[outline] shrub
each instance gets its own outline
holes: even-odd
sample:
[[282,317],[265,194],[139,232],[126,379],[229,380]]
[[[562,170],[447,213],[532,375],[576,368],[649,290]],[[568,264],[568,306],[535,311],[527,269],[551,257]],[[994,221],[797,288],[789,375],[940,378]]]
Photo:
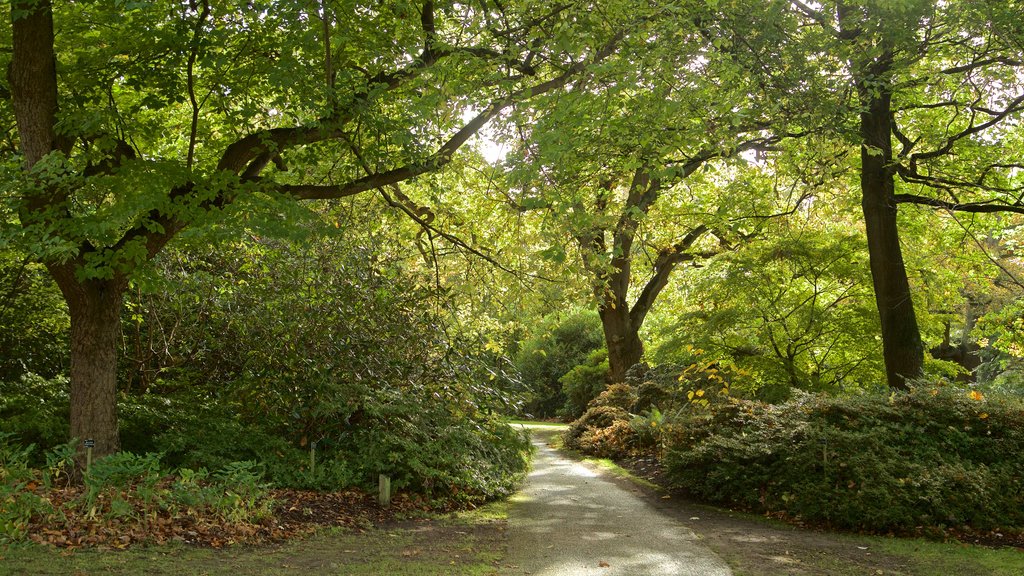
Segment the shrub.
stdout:
[[26,254],[12,251],[9,244],[0,242],[0,380],[15,382],[24,374],[41,374],[45,379],[65,372],[69,364],[68,335],[70,319],[60,291],[42,264],[32,263]]
[[267,491],[271,486],[263,481],[263,470],[255,461],[232,462],[213,475],[219,499],[214,502],[213,507],[223,518],[231,522],[253,522],[270,516],[273,508],[273,500],[267,497]]
[[628,455],[635,444],[635,433],[628,420],[616,420],[609,427],[585,429],[574,442],[573,448],[587,454],[603,458],[618,458]]
[[589,402],[588,407],[610,406],[622,409],[628,411],[632,410],[637,400],[637,394],[629,384],[621,383],[617,383],[609,386],[604,390],[595,398]]
[[[176,469],[216,471],[243,461],[257,463],[265,481],[279,487],[336,490],[357,486],[375,490],[378,473],[391,474],[394,488],[468,500],[506,494],[525,469],[529,444],[522,435],[488,415],[516,403],[498,388],[503,380],[483,351],[465,352],[467,336],[450,329],[443,293],[403,266],[402,256],[340,231],[310,242],[245,236],[230,247],[202,241],[190,252],[166,251],[155,261],[163,280],[140,274],[126,304],[118,406],[123,451],[136,454],[160,453],[159,474]],[[20,445],[57,446],[68,440],[68,386],[65,378],[46,379],[30,375],[17,382],[0,382],[0,430],[15,432]],[[133,513],[121,503],[139,496],[95,487],[91,494],[98,513]],[[99,487],[102,473],[120,474],[139,462],[126,457],[98,463],[91,482]],[[558,334],[571,349],[581,328],[570,321]],[[146,476],[125,481],[149,491],[152,483]],[[38,450],[27,455],[36,468],[45,465]],[[169,480],[165,473],[154,498],[178,505],[158,494]],[[315,468],[310,466],[311,442],[317,443]],[[205,502],[203,493],[187,497]]]
[[563,408],[559,411],[561,416],[570,419],[576,419],[584,413],[589,403],[607,387],[607,376],[609,368],[606,349],[599,349],[591,353],[583,364],[577,365],[559,379],[566,400]]
[[1024,528],[1024,406],[1019,401],[986,399],[978,393],[958,388],[928,386],[907,393],[871,394],[842,398],[803,394],[779,406],[741,400],[689,414],[682,426],[671,433],[665,461],[669,479],[677,487],[708,501],[732,504],[759,511],[781,512],[810,521],[859,530],[912,532],[919,527]]
[[635,415],[629,420],[629,424],[635,439],[636,446],[641,449],[650,448],[661,446],[663,437],[669,429],[669,418],[654,406],[650,410],[640,415]]
[[688,368],[688,364],[665,363],[653,367],[643,364],[635,365],[627,374],[626,380],[636,391],[637,399],[633,407],[633,411],[640,412],[647,411],[654,407],[664,411],[672,410],[681,406],[684,402],[684,396],[681,390],[680,375]]
[[22,540],[27,534],[29,521],[33,516],[49,513],[53,509],[48,501],[35,493],[34,488],[39,481],[39,474],[28,465],[35,446],[22,447],[12,442],[12,434],[0,433],[0,542]]
[[513,491],[528,466],[529,442],[524,433],[496,419],[475,419],[448,412],[445,406],[426,404],[418,410],[390,409],[375,415],[366,427],[356,432],[350,446],[351,459],[357,466],[361,485],[370,488],[376,485],[378,474],[391,476],[393,489],[406,489],[438,498],[452,498],[463,501],[478,501],[508,495]]
[[568,316],[554,315],[547,317],[537,329],[535,335],[524,341],[514,361],[524,381],[533,391],[524,409],[527,414],[537,417],[553,417],[566,403],[566,396],[560,379],[575,367],[585,363],[589,355],[603,346],[604,340],[599,317],[596,312],[576,312]]
[[135,509],[125,506],[129,494],[138,498],[147,509],[158,503],[157,485],[161,478],[161,468],[158,454],[153,453],[138,455],[127,452],[119,452],[97,460],[84,475],[85,490],[83,498],[83,505],[89,512],[90,517],[103,512],[118,516],[133,514]]
[[[23,446],[34,445],[45,448],[56,446],[67,442],[70,434],[69,419],[69,383],[66,377],[61,376],[49,379],[33,374],[25,374],[15,382],[0,381],[0,432],[12,433],[17,443]],[[33,450],[31,456],[33,465],[42,465],[41,454]]]
[[571,449],[601,457],[613,457],[625,455],[634,443],[633,432],[629,424],[630,414],[623,409],[612,406],[596,406],[589,409],[578,419],[571,424],[563,436],[565,445]]

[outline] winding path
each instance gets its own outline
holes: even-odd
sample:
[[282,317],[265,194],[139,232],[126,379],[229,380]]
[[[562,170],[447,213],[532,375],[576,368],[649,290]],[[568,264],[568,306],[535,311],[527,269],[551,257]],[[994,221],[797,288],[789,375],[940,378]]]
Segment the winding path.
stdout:
[[724,562],[702,543],[692,531],[654,509],[633,491],[624,488],[583,464],[564,457],[548,446],[548,441],[561,430],[534,428],[532,434],[537,451],[531,471],[522,490],[509,501],[509,553],[504,573],[509,576],[730,576],[731,572]]

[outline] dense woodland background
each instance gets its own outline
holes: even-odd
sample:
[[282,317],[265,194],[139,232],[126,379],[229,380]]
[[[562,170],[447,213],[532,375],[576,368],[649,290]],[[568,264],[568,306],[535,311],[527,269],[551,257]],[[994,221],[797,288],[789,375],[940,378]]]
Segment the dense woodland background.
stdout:
[[[526,440],[503,422],[509,417],[575,419],[567,441],[581,450],[610,455],[656,453],[677,483],[703,498],[854,528],[913,531],[923,526],[1024,527],[1024,254],[1024,4],[1007,0],[661,1],[360,2],[323,0],[78,2],[14,0],[0,40],[0,191],[0,428],[7,472],[4,497],[13,503],[40,469],[70,481],[85,461],[81,440],[93,439],[96,458],[124,450],[116,469],[216,469],[244,461],[273,485],[327,490],[372,485],[383,472],[402,490],[469,502],[508,494],[526,465]],[[16,537],[37,511],[27,504],[0,531]]]

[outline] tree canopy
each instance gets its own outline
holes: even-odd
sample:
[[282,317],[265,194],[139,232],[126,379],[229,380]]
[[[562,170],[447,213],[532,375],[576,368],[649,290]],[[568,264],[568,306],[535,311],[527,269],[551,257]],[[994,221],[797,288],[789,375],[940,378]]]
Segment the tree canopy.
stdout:
[[[907,0],[757,1],[455,2],[424,0],[378,3],[327,0],[76,2],[14,0],[0,36],[0,62],[9,72],[0,85],[0,281],[0,321],[42,346],[44,358],[7,339],[0,377],[26,372],[70,377],[70,436],[95,440],[99,455],[118,451],[117,390],[148,389],[168,374],[187,381],[189,364],[225,363],[231,375],[282,393],[289,387],[274,377],[315,367],[325,383],[350,372],[391,382],[409,373],[372,368],[373,345],[362,346],[358,332],[410,319],[444,328],[424,346],[437,352],[408,360],[443,367],[463,345],[462,370],[484,381],[477,392],[513,410],[523,385],[510,361],[557,329],[561,311],[593,307],[602,321],[608,376],[598,353],[559,374],[544,374],[550,401],[571,386],[576,411],[607,383],[621,383],[642,362],[692,362],[698,348],[711,365],[750,376],[737,392],[783,397],[792,389],[839,391],[875,387],[905,388],[925,374],[958,370],[933,358],[959,358],[961,376],[997,381],[1020,364],[1020,238],[1024,201],[1024,38],[1016,2]],[[269,263],[289,270],[239,300],[280,327],[217,306]],[[282,352],[239,358],[209,339],[258,338],[280,343]],[[280,332],[293,315],[319,315],[310,332]],[[166,288],[168,280],[197,291],[188,305]],[[208,327],[211,334],[167,330],[180,321]],[[350,258],[366,258],[369,268],[344,277]],[[330,299],[352,314],[333,316],[319,306]],[[437,314],[428,319],[395,311],[426,307]],[[487,146],[503,147],[503,158],[485,157]],[[401,347],[400,329],[383,347]],[[392,294],[381,278],[406,288]],[[292,242],[317,243],[301,251]]]

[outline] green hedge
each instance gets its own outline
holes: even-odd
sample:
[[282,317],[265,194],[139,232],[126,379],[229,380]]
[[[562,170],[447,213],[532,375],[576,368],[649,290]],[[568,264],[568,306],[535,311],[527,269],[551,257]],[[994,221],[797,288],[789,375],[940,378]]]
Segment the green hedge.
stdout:
[[701,499],[766,512],[777,512],[838,527],[875,531],[917,532],[952,527],[981,530],[1024,528],[1024,406],[1019,399],[985,398],[979,393],[950,386],[922,386],[908,393],[872,394],[841,398],[805,394],[779,405],[740,401],[693,414],[678,422],[669,435],[665,463],[672,484]]

